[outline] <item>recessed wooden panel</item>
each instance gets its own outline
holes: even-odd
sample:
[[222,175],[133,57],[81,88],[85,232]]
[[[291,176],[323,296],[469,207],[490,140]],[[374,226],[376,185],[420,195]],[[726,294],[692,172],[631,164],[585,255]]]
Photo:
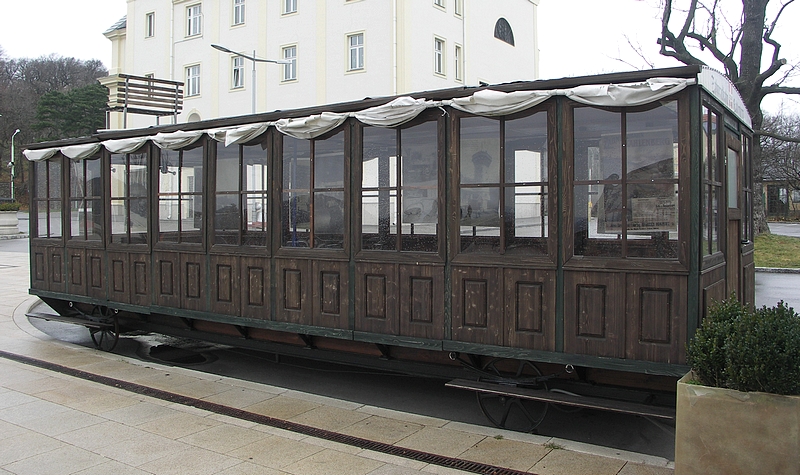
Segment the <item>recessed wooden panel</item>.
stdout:
[[180,254],[168,252],[159,252],[154,254],[154,282],[156,303],[161,306],[177,308],[181,308],[180,273],[181,266],[180,261],[181,257]]
[[170,261],[160,261],[159,266],[161,279],[160,280],[160,294],[166,296],[175,296],[174,279],[174,263]]
[[311,305],[310,296],[311,266],[308,259],[275,259],[276,294],[275,317],[276,321],[309,325],[312,324]]
[[355,329],[359,331],[384,334],[396,335],[399,330],[397,288],[397,265],[392,263],[357,263],[355,269]]
[[577,285],[577,305],[576,312],[578,317],[577,322],[576,335],[584,337],[605,338],[606,325],[606,312],[607,308],[606,301],[607,287],[600,285]]
[[672,311],[672,293],[671,289],[662,289],[642,288],[640,294],[639,319],[640,323],[639,328],[639,341],[650,343],[663,343],[668,344],[670,341],[670,326]]
[[218,314],[237,315],[241,315],[240,301],[242,293],[240,287],[241,283],[240,260],[239,256],[219,255],[209,255],[211,275],[210,299],[211,311]]
[[149,254],[131,253],[127,256],[129,256],[130,277],[133,282],[129,286],[131,289],[130,298],[132,304],[147,306],[152,304],[152,299],[151,294],[152,292],[150,268],[151,257]]
[[505,302],[505,325],[504,346],[549,351],[555,350],[555,308],[556,286],[555,271],[547,270],[517,269],[504,269]]
[[312,321],[315,326],[340,329],[350,329],[349,320],[349,301],[348,297],[349,287],[348,262],[314,260],[312,264],[312,300],[313,304],[312,313]]
[[147,280],[146,263],[142,262],[133,262],[133,283],[134,287],[133,288],[136,295],[147,295]]
[[180,256],[182,275],[180,276],[182,297],[180,302],[181,308],[193,310],[203,311],[207,310],[209,300],[206,296],[206,288],[207,284],[206,273],[206,267],[207,263],[205,255],[191,254],[185,253]]
[[200,265],[195,262],[187,262],[185,265],[185,295],[186,297],[195,299],[200,297],[200,291],[201,287],[200,280]]
[[49,262],[50,264],[48,270],[50,274],[50,279],[49,286],[51,291],[61,292],[65,292],[65,280],[66,282],[64,264],[64,250],[57,248],[49,248]]
[[495,345],[502,345],[504,331],[503,285],[503,274],[500,268],[457,267],[453,269],[453,302],[452,331],[454,340]]
[[106,299],[106,277],[104,274],[104,263],[108,260],[103,250],[89,249],[86,254],[85,271],[85,283],[87,290],[87,295],[94,298],[101,299]]
[[272,320],[270,300],[270,260],[262,257],[240,257],[241,279],[241,315],[247,317],[268,320]]
[[216,283],[215,287],[216,293],[216,300],[219,302],[232,303],[233,287],[232,289],[233,281],[233,270],[231,266],[218,264],[216,267]]
[[45,277],[47,274],[45,264],[45,255],[43,251],[34,251],[34,256],[33,260],[34,264],[33,280],[35,287],[40,288],[44,288],[46,284],[45,281]]
[[565,271],[564,298],[564,350],[568,353],[607,357],[624,357],[625,326],[626,320],[625,310],[626,304],[625,274],[617,272],[589,271]]
[[92,288],[102,288],[103,284],[103,270],[102,261],[100,257],[94,256],[90,259],[90,272],[91,278],[90,283]]
[[686,276],[669,275],[630,274],[627,277],[627,291],[626,358],[666,363],[685,364],[686,360],[687,297],[686,290],[688,284]]
[[111,267],[112,289],[113,293],[124,293],[126,288],[125,283],[126,279],[125,268],[125,262],[121,259],[115,259],[111,261]]
[[431,339],[441,339],[445,337],[444,296],[444,266],[399,265],[400,335]]
[[71,253],[70,260],[70,277],[71,275],[70,284],[70,292],[76,292],[76,287],[78,288],[82,287],[83,283],[83,267],[82,256],[79,254]]

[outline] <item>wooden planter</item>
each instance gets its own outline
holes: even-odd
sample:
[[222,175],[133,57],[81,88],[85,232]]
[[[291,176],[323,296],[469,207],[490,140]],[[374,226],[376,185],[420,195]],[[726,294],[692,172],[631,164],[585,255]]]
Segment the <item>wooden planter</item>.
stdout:
[[675,475],[700,474],[704,475],[723,474],[786,474],[797,475],[800,471],[800,396],[786,396],[756,392],[747,392],[689,384],[694,375],[690,372],[677,382],[677,404],[675,446]]
[[0,235],[12,235],[19,234],[18,223],[17,211],[0,211]]

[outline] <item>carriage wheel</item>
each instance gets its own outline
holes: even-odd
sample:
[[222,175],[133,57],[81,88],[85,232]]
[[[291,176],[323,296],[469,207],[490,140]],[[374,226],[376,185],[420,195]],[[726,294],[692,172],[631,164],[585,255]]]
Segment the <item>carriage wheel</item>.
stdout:
[[92,315],[104,321],[108,321],[113,326],[104,328],[89,328],[90,335],[96,349],[108,352],[111,352],[115,347],[119,339],[119,325],[116,312],[104,306],[97,306],[92,310]]
[[[515,397],[492,394],[477,393],[477,401],[483,413],[492,424],[499,428],[523,432],[532,432],[541,424],[547,412],[548,403]],[[486,364],[483,368],[485,375],[479,376],[478,380],[491,382],[523,388],[548,390],[545,381],[536,381],[536,378],[542,375],[538,368],[532,363],[528,361],[501,359],[494,359]]]

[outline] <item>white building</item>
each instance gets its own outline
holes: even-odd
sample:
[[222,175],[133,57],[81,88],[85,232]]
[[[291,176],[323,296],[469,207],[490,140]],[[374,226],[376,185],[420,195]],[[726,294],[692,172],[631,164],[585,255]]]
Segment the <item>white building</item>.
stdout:
[[[184,104],[178,122],[295,108],[443,88],[536,79],[538,75],[537,0],[128,0],[127,16],[104,34],[112,41],[112,65],[109,75],[122,73],[184,82]],[[289,61],[289,65],[257,62],[254,82],[252,60],[211,48],[215,44],[256,58]],[[127,127],[153,126],[155,117],[128,115]],[[122,113],[111,113],[111,128],[123,128]],[[161,123],[172,123],[167,117]]]

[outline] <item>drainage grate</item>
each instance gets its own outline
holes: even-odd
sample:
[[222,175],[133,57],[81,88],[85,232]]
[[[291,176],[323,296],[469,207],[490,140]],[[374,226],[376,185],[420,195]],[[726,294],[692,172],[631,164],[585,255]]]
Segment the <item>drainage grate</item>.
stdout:
[[192,407],[227,416],[293,432],[377,452],[468,472],[490,475],[531,475],[530,473],[466,460],[429,453],[347,435],[254,413],[215,403],[173,393],[129,382],[103,376],[49,362],[11,353],[0,351],[0,357],[10,360],[109,386],[126,390],[130,392]]

